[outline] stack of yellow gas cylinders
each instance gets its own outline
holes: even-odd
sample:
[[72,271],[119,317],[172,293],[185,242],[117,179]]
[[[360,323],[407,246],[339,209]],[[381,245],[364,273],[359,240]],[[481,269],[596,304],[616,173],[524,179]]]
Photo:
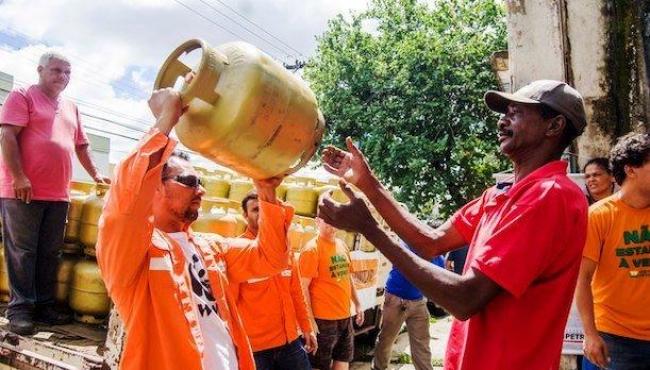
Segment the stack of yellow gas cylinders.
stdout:
[[[99,271],[95,256],[95,246],[97,242],[98,225],[106,194],[109,189],[109,185],[74,181],[71,186],[70,203],[64,237],[64,244],[58,265],[55,299],[59,305],[68,305],[73,310],[77,321],[90,324],[101,324],[107,319],[111,303]],[[6,303],[9,299],[10,289],[3,248],[0,248],[0,300]]]
[[[242,213],[241,202],[247,194],[253,190],[253,183],[248,179],[244,179],[226,170],[209,170],[201,168],[197,168],[201,175],[206,193],[203,201],[198,220],[193,223],[192,229],[197,232],[208,232],[215,233],[228,237],[239,236],[245,231],[246,223]],[[326,192],[331,192],[334,200],[341,202],[347,202],[347,198],[338,185],[336,181],[326,182],[309,177],[289,176],[284,181],[276,190],[276,194],[279,199],[293,206],[296,214],[289,230],[289,238],[292,249],[296,252],[300,251],[304,245],[317,235],[317,227],[315,219],[319,197]],[[355,233],[339,231],[337,236],[346,242],[349,248],[353,248],[358,239]]]
[[[56,300],[59,304],[68,305],[74,311],[76,320],[83,323],[98,324],[105,322],[110,310],[110,301],[95,258],[95,246],[97,242],[98,223],[109,186],[85,182],[73,182],[71,188],[71,196],[65,233],[65,241],[60,260],[57,276]],[[198,218],[191,227],[196,232],[214,233],[227,237],[236,237],[244,233],[246,226],[241,207],[241,201],[254,188],[251,180],[240,177],[227,170],[209,170],[198,167],[206,191]],[[331,192],[333,199],[340,202],[346,202],[347,198],[335,181],[326,182],[307,177],[289,176],[277,190],[277,198],[292,205],[296,213],[290,227],[288,236],[292,250],[298,252],[317,235],[316,212],[319,197],[326,192]],[[350,250],[359,249],[370,252],[374,250],[374,246],[356,234],[339,230],[336,235],[347,244]],[[3,248],[0,240],[0,301],[8,302],[9,297],[9,285]],[[359,248],[354,247],[358,242]]]
[[105,286],[101,277],[95,256],[95,248],[97,241],[98,225],[105,199],[106,194],[109,189],[109,185],[78,182],[73,182],[70,206],[68,213],[68,220],[65,233],[65,242],[57,274],[57,281],[56,300],[62,304],[67,303],[74,312],[76,321],[91,324],[101,324],[107,319],[110,309],[110,300]]

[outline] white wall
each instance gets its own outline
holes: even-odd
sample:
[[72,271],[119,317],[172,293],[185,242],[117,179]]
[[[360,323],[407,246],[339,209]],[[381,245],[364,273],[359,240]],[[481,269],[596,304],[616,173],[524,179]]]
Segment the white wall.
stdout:
[[[87,133],[90,142],[91,154],[97,167],[99,172],[107,176],[112,176],[112,172],[109,168],[110,139],[106,137],[93,134]],[[76,157],[73,161],[73,180],[80,181],[93,181],[92,179],[83,168]]]

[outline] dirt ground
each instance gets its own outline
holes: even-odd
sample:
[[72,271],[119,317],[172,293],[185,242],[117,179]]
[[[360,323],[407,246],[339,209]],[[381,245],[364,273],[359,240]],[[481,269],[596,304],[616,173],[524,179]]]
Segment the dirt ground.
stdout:
[[[434,369],[442,369],[442,362],[444,355],[451,324],[451,319],[448,315],[448,317],[437,319],[432,318],[429,330],[431,335],[430,347],[432,354],[432,361],[434,365]],[[403,326],[403,331],[398,337],[392,353],[390,369],[409,370],[414,370],[414,366],[410,362],[410,349],[408,336]],[[350,370],[369,370],[374,349],[367,344],[358,343],[357,360],[351,364]]]

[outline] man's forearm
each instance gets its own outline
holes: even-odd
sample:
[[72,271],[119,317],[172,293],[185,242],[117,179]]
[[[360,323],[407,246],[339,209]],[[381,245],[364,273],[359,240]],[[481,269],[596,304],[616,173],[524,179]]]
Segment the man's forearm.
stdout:
[[[178,120],[178,117],[171,115],[167,114],[165,115],[161,115],[156,121],[153,128],[158,130],[161,133],[168,136]],[[160,163],[163,153],[162,149],[155,153],[150,156],[149,164],[148,168],[150,169],[156,167]]]
[[90,146],[87,144],[79,146],[76,147],[76,153],[79,161],[91,178],[95,179],[98,174],[97,168],[92,158],[90,151]]
[[390,192],[380,183],[376,177],[371,176],[360,184],[360,188],[364,193],[368,199],[387,223],[391,229],[419,255],[428,260],[435,256],[442,254],[454,248],[438,243],[441,234],[439,232],[425,224],[411,214],[396,201]]
[[312,325],[312,329],[316,332],[318,332],[318,328],[315,322],[315,318],[313,312],[311,301],[311,295],[310,297],[309,286],[312,279],[301,279],[301,286],[303,291],[304,299],[305,297],[306,308],[308,319]]
[[4,129],[0,129],[0,144],[2,155],[8,167],[11,174],[14,179],[21,178],[26,176],[23,170],[19,145],[15,136],[5,132]]
[[363,233],[366,237],[380,252],[386,256],[401,273],[427,297],[444,308],[457,318],[461,320],[465,320],[483,308],[492,298],[496,294],[495,285],[483,287],[474,283],[474,271],[467,275],[459,275],[434,265],[418,256],[406,248],[402,247],[389,238],[380,227],[376,226]]
[[351,295],[352,301],[355,306],[360,306],[360,302],[357,289],[356,288],[354,284],[354,280],[351,275],[350,277],[351,291]]
[[598,333],[595,323],[593,303],[593,295],[591,289],[591,276],[585,276],[581,273],[578,280],[575,297],[577,307],[582,322],[585,335],[597,335]]

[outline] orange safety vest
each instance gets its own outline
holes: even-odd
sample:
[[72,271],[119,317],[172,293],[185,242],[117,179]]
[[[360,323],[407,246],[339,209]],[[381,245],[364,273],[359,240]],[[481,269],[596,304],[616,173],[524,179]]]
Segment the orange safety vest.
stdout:
[[[203,339],[191,299],[190,280],[185,268],[186,261],[180,246],[163,232],[154,229],[152,205],[155,192],[161,181],[162,164],[170,157],[176,142],[154,129],[141,140],[136,150],[117,167],[115,180],[108,196],[100,222],[97,247],[97,258],[104,281],[117,310],[124,321],[126,337],[119,369],[143,369],[170,370],[182,368],[186,370],[202,369]],[[228,289],[229,281],[238,282],[254,277],[277,273],[287,268],[289,257],[287,233],[293,213],[292,207],[260,202],[260,232],[257,240],[237,239],[225,239],[215,235],[207,236],[188,233],[204,263],[220,317],[226,324],[234,344],[240,369],[246,370],[255,368],[249,343],[237,310],[234,298]],[[162,149],[163,153],[160,164],[148,170],[149,157]]]
[[[252,278],[235,285],[234,289],[238,310],[240,314],[253,351],[257,352],[282,346],[295,340],[299,335],[298,328],[304,333],[309,333],[313,331],[309,320],[305,298],[301,286],[299,270],[296,261],[291,260],[288,268],[275,275]],[[255,239],[255,236],[247,229],[239,238]]]

